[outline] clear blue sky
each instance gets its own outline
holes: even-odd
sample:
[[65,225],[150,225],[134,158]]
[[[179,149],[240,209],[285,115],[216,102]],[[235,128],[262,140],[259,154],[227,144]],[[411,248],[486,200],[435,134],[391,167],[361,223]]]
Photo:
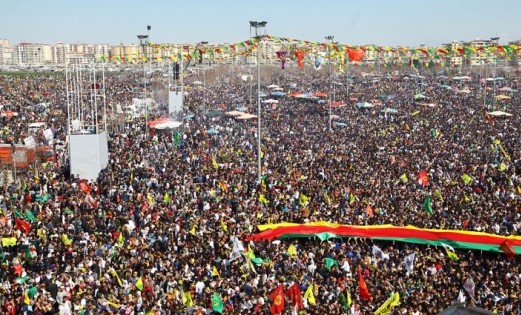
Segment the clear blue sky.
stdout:
[[137,43],[137,34],[146,33],[146,24],[152,25],[151,42],[190,43],[205,41],[212,43],[230,43],[245,40],[249,37],[249,20],[267,21],[267,33],[277,36],[323,42],[326,35],[335,35],[335,41],[348,44],[407,45],[437,45],[454,40],[484,39],[498,34],[501,43],[521,39],[521,0],[515,0],[357,0],[269,0],[259,1],[237,0],[70,0],[3,0],[1,4],[0,38],[7,38],[14,44],[24,41],[54,44],[58,42],[119,43]]

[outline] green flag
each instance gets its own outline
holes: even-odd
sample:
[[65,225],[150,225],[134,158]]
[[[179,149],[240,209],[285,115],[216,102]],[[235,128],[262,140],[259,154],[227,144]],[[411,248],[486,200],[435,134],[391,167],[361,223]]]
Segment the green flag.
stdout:
[[26,212],[25,216],[27,220],[33,223],[37,221],[36,217],[34,215],[30,210],[26,210]]
[[427,195],[424,201],[424,208],[427,213],[432,214],[433,212],[432,206],[431,203],[431,199],[430,195]]
[[337,261],[331,258],[327,258],[323,259],[325,260],[325,265],[328,270],[331,270],[331,267],[336,266],[334,265],[338,266],[338,265]]
[[212,304],[212,307],[213,311],[217,312],[221,314],[222,314],[223,310],[223,302],[219,294],[215,293],[214,293],[211,300]]
[[316,236],[322,241],[328,240],[328,239],[337,237],[334,233],[324,232],[320,233],[313,234]]

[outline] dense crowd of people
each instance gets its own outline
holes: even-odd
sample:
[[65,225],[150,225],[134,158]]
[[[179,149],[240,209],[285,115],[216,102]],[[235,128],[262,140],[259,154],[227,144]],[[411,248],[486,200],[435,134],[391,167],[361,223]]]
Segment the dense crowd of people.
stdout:
[[[257,120],[238,120],[223,114],[240,106],[256,116],[258,106],[249,104],[250,84],[241,80],[237,68],[206,85],[188,90],[184,103],[194,111],[194,117],[185,117],[183,126],[175,130],[146,130],[143,118],[127,121],[123,130],[109,134],[109,164],[93,182],[69,174],[68,151],[57,149],[54,160],[40,162],[18,171],[18,182],[3,184],[0,193],[0,232],[2,239],[0,278],[0,298],[2,314],[270,314],[276,298],[272,293],[281,286],[304,297],[300,314],[372,314],[396,291],[401,298],[391,314],[436,314],[456,302],[477,306],[501,314],[521,314],[521,258],[507,258],[505,254],[455,249],[460,260],[450,259],[443,248],[421,245],[363,239],[304,239],[246,243],[245,238],[257,231],[257,225],[266,223],[326,221],[354,225],[392,225],[477,231],[503,235],[521,235],[521,185],[520,96],[515,78],[497,81],[494,90],[475,73],[468,82],[434,75],[374,77],[354,73],[348,87],[335,85],[334,100],[345,102],[347,106],[332,108],[333,118],[330,129],[328,96],[309,99],[288,96],[292,91],[333,93],[327,72],[272,71],[263,76],[262,90],[269,95],[268,85],[279,84],[288,95],[276,98],[280,103],[261,105],[262,179],[257,178]],[[27,135],[27,123],[44,120],[53,130],[55,139],[66,140],[66,93],[62,76],[44,77],[2,77],[0,81],[0,102],[19,115],[3,118],[3,143],[22,143]],[[111,106],[128,104],[133,97],[140,97],[140,74],[131,72],[107,76],[107,99]],[[360,274],[363,278],[371,298],[360,297]],[[286,295],[285,315],[294,312],[293,297]],[[511,117],[497,117],[486,114],[495,109],[509,112]],[[33,105],[44,102],[50,104],[48,109],[36,113]],[[429,182],[418,183],[417,174],[425,169]],[[431,195],[432,211],[425,211],[424,199]],[[152,79],[154,88],[159,88],[162,78],[159,74]],[[364,101],[377,106],[364,108],[356,105]],[[49,141],[41,135],[38,142],[47,146]],[[508,95],[510,99],[493,98],[501,93]],[[403,262],[413,256],[412,267]],[[498,92],[508,86],[512,92]]]

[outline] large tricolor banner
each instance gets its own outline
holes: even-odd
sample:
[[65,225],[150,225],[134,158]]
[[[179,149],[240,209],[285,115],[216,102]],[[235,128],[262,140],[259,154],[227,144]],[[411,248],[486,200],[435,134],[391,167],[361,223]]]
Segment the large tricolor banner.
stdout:
[[438,246],[449,245],[455,248],[474,250],[480,250],[498,252],[502,252],[508,254],[521,254],[521,236],[504,236],[480,232],[460,230],[436,229],[428,229],[411,226],[400,227],[391,225],[358,226],[346,225],[320,221],[302,224],[290,223],[286,223],[259,225],[258,229],[262,232],[252,235],[246,239],[249,241],[256,241],[295,238],[309,238],[316,237],[323,241],[332,238],[352,237],[357,238],[368,238],[376,240],[382,240],[431,245]]

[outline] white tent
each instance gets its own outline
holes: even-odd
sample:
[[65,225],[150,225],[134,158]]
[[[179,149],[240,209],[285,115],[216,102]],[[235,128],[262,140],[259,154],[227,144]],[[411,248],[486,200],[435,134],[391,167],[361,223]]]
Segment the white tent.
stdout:
[[514,116],[512,114],[501,111],[495,111],[491,112],[486,113],[491,116],[499,117],[503,116],[508,117]]
[[225,112],[225,115],[228,116],[237,116],[244,115],[244,112],[239,111],[235,110],[233,111]]
[[234,117],[237,119],[242,120],[246,120],[256,118],[258,117],[255,115],[250,114],[246,113],[240,116]]

